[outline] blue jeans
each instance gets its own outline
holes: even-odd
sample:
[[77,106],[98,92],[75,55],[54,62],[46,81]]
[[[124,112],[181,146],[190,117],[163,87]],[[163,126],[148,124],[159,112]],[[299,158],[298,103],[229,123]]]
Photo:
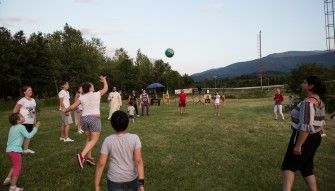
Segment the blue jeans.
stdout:
[[124,182],[120,183],[111,181],[108,179],[107,178],[108,191],[137,191],[139,187],[138,179],[137,178],[132,181],[128,182]]

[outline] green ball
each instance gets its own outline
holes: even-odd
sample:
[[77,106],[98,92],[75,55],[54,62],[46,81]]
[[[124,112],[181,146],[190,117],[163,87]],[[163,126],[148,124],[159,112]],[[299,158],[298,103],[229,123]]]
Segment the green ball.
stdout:
[[166,48],[165,55],[170,58],[174,56],[174,50],[170,48],[168,48],[167,50]]

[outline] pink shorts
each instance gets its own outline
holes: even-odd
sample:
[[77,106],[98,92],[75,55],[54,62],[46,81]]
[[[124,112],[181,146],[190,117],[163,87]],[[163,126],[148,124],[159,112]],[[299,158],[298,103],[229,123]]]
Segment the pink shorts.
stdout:
[[11,161],[13,170],[12,176],[17,177],[20,175],[20,174],[22,163],[21,153],[15,152],[7,152],[6,154],[8,155]]

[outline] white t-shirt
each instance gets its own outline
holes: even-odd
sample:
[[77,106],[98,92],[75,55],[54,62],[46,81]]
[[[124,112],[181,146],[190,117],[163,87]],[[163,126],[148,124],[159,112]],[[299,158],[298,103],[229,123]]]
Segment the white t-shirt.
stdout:
[[122,135],[113,134],[105,138],[101,148],[101,154],[107,154],[109,158],[109,166],[107,174],[108,179],[114,182],[128,182],[134,180],[138,175],[134,159],[134,149],[141,149],[141,143],[139,138],[136,134],[126,133]]
[[23,97],[16,103],[22,106],[20,109],[19,113],[24,116],[25,120],[24,124],[34,124],[36,115],[35,113],[36,103],[34,99],[32,97],[29,101],[27,98]]
[[135,107],[131,105],[129,106],[128,107],[128,115],[130,116],[134,116]]
[[220,95],[216,95],[215,98],[215,104],[220,104]]
[[[70,105],[70,96],[68,91],[62,90],[61,90],[58,95],[59,98],[63,98],[63,103],[65,108],[68,108]],[[60,109],[61,111],[61,107],[60,105]]]
[[80,96],[79,99],[81,103],[82,107],[82,116],[86,116],[91,115],[100,116],[100,105],[101,95],[99,91],[95,92],[89,92],[85,94]]

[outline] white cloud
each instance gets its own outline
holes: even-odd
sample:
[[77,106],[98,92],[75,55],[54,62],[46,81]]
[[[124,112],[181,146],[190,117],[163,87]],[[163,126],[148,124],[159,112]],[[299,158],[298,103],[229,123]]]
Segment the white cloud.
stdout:
[[92,28],[81,28],[80,31],[81,31],[83,35],[98,37],[103,36],[108,36],[113,34],[117,32],[122,32],[122,29],[120,28],[115,28],[111,30],[99,31],[95,30]]
[[217,3],[213,4],[208,4],[202,7],[202,10],[207,11],[211,11],[220,12],[222,11],[224,6],[223,3]]
[[36,18],[28,17],[23,17],[13,16],[11,17],[0,17],[0,21],[3,22],[15,23],[19,22],[26,23],[36,23],[37,21],[37,19]]

